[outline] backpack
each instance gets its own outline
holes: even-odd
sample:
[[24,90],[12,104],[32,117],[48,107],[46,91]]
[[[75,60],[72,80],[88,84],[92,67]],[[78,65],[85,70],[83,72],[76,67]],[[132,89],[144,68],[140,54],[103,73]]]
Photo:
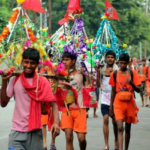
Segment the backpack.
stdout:
[[[113,77],[116,84],[117,73],[117,70],[115,70],[113,74]],[[129,67],[128,69],[129,73],[131,77],[132,82],[133,80],[133,73],[131,69]]]
[[[128,67],[128,71],[131,77],[131,81],[133,81],[133,73],[131,69],[129,68]],[[117,73],[117,70],[115,70],[113,74],[113,77],[116,84]],[[134,91],[134,98],[136,98],[135,93]]]

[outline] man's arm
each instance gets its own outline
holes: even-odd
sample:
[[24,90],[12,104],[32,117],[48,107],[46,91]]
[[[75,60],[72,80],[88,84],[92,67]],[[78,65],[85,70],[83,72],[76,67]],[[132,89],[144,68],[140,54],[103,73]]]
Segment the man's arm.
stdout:
[[100,87],[100,86],[101,82],[100,84],[101,79],[100,75],[100,71],[101,70],[97,69],[97,75],[96,84],[99,89]]
[[134,91],[138,92],[139,94],[140,92],[140,86],[136,86],[133,82],[130,77],[127,77],[126,80],[127,84],[128,83],[133,87]]
[[52,108],[54,117],[54,123],[60,124],[59,123],[59,115],[58,108],[56,102],[51,102],[50,104]]
[[140,86],[136,86],[133,82],[134,81],[130,81],[129,85],[130,84],[133,88],[135,92],[136,91],[138,93],[140,93]]
[[50,102],[50,104],[52,108],[54,119],[54,124],[52,125],[52,129],[51,129],[53,133],[53,136],[56,136],[60,134],[59,121],[59,115],[58,108],[56,102]]
[[7,76],[2,76],[2,82],[1,95],[1,107],[6,107],[10,99],[7,95],[7,93],[6,92],[8,79],[13,75],[11,74]]
[[109,114],[112,118],[114,115],[113,106],[116,93],[115,88],[116,87],[112,87],[111,96],[111,98],[109,110]]

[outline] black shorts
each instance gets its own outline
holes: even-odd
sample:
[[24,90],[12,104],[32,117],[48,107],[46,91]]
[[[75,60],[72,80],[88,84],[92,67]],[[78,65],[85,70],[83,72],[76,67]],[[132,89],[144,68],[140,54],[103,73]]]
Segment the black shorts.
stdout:
[[101,104],[101,112],[103,116],[105,115],[109,115],[109,108],[110,106],[105,104]]

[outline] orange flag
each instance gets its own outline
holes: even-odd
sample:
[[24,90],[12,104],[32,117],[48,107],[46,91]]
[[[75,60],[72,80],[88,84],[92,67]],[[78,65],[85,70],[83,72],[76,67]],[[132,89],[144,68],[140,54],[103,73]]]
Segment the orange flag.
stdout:
[[24,9],[30,10],[41,13],[45,13],[46,12],[42,7],[40,0],[25,0],[25,1],[22,6],[23,6]]
[[109,19],[115,19],[119,21],[119,17],[116,10],[114,8],[110,3],[109,0],[106,0],[105,3],[106,9],[106,13],[109,14]]

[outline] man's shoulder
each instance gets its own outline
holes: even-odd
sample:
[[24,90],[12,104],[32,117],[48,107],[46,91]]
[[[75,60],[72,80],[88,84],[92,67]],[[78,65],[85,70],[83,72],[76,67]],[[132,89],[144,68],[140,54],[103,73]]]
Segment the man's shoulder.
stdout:
[[39,76],[39,81],[40,81],[44,84],[45,84],[49,83],[47,79],[48,78],[42,77],[44,76]]
[[79,72],[78,72],[73,76],[79,77],[83,77],[83,74]]

